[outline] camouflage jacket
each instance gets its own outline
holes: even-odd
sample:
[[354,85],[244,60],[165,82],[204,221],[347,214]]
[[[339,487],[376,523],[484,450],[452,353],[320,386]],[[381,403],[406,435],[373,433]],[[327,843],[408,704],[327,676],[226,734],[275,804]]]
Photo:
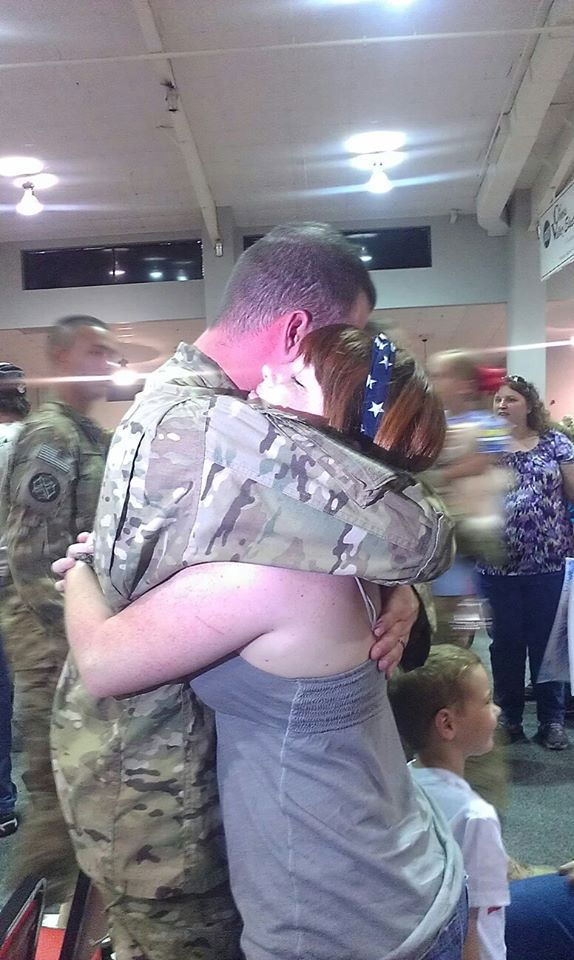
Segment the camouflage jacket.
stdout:
[[82,531],[92,527],[97,505],[109,438],[95,422],[58,402],[50,401],[27,419],[12,449],[3,484],[0,522],[9,570],[8,583],[2,588],[1,619],[7,652],[14,667],[22,669],[63,663],[67,650],[63,621],[63,599],[55,590],[51,562],[65,554],[68,545]]
[[[218,366],[194,349],[181,344],[176,355],[149,382],[116,432],[109,455],[96,522],[96,569],[108,601],[116,611],[185,566],[210,561],[241,561],[361,577],[382,583],[411,582],[436,577],[451,562],[452,530],[440,503],[427,498],[421,486],[406,475],[399,475],[296,417],[247,403]],[[95,700],[87,695],[69,658],[56,699],[53,738],[59,792],[81,864],[89,874],[134,897],[152,898],[213,890],[225,877],[214,763],[213,719],[184,683],[171,684],[130,698]]]

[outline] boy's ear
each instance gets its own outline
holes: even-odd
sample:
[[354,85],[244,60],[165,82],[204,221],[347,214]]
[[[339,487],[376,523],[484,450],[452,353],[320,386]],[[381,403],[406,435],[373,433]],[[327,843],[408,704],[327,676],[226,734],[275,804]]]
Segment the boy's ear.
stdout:
[[449,707],[444,707],[438,711],[434,718],[434,724],[436,732],[441,739],[447,741],[452,741],[456,735],[455,722],[453,712]]

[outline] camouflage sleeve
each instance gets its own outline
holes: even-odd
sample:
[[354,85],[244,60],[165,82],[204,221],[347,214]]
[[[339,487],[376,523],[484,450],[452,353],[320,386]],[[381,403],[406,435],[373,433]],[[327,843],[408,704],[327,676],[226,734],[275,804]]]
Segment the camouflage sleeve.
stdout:
[[453,548],[452,524],[439,498],[408,475],[398,473],[296,417],[254,407],[234,397],[220,396],[211,402],[202,427],[180,406],[158,421],[156,430],[137,432],[132,421],[117,435],[111,448],[96,523],[96,568],[109,602],[115,610],[189,565],[207,562],[241,562],[359,577],[386,585],[432,580],[451,563]]
[[65,554],[67,547],[75,537],[71,523],[74,482],[76,478],[76,460],[74,454],[74,439],[56,426],[31,424],[24,429],[15,446],[5,486],[6,502],[4,507],[5,523],[5,541],[11,577],[21,601],[36,614],[43,623],[63,627],[63,599],[54,589],[54,578],[51,572],[51,563]]

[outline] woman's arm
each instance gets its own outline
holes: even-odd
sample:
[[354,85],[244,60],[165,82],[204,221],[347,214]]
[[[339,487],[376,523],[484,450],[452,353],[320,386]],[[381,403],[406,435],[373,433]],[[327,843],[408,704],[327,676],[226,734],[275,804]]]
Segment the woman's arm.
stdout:
[[565,496],[568,501],[574,501],[574,463],[560,463],[560,468]]
[[114,615],[106,603],[94,573],[86,564],[80,562],[66,574],[65,617],[68,640],[83,682],[93,696],[118,696],[148,688],[197,671],[239,649],[257,637],[269,631],[277,617],[277,596],[266,588],[261,568],[245,564],[218,563],[201,565],[184,570]]

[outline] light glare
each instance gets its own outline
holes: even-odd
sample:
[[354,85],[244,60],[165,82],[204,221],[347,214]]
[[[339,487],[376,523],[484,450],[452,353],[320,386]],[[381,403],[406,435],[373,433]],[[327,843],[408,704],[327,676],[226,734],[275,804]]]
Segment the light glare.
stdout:
[[44,164],[40,159],[29,157],[9,156],[0,158],[0,176],[12,178],[22,176],[36,174],[43,170]]
[[345,142],[345,149],[350,153],[358,154],[379,153],[383,153],[400,150],[406,141],[406,136],[403,132],[395,131],[383,131],[379,130],[366,132],[354,135]]

